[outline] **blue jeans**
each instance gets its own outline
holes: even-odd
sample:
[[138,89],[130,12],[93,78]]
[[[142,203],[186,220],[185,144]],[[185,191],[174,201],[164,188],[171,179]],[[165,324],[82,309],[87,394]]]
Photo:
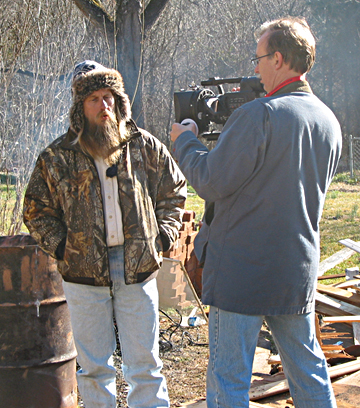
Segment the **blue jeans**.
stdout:
[[115,316],[121,346],[123,375],[129,386],[127,399],[129,408],[148,408],[169,407],[169,401],[165,379],[161,373],[162,364],[159,355],[159,334],[158,293],[155,279],[143,283],[126,285],[124,281],[124,255],[122,246],[109,248],[110,273],[113,284],[113,297],[111,297],[109,287],[99,287],[63,282],[63,286],[70,312],[71,320],[75,342],[78,354],[78,362],[81,367],[77,374],[78,386],[86,408],[116,408],[116,371],[113,365],[112,355],[116,347],[116,340],[113,322],[113,316]]
[[251,381],[253,360],[259,334],[264,318],[270,328],[273,338],[280,355],[284,371],[289,384],[291,395],[297,408],[336,408],[336,403],[328,373],[326,360],[316,338],[314,313],[299,315],[251,316],[228,312],[211,306],[209,321],[209,334],[210,356],[207,374],[207,408],[249,408],[249,390]]

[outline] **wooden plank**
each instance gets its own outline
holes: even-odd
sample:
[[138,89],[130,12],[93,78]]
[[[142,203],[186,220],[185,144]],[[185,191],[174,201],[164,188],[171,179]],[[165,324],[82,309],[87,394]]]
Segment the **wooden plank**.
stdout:
[[267,362],[269,365],[280,364],[281,364],[281,359],[279,354],[275,355],[272,355],[268,358]]
[[336,351],[324,351],[324,355],[327,360],[330,359],[336,358],[349,359],[353,360],[356,358],[348,354],[343,354],[346,352],[340,351],[341,352],[334,350]]
[[344,301],[353,305],[360,307],[360,296],[359,294],[355,294],[349,291],[343,289],[337,288],[331,286],[325,285],[318,283],[317,286],[317,291],[324,294],[330,295],[330,296],[339,300]]
[[344,347],[340,345],[322,345],[321,347],[323,351],[336,351],[334,350],[340,351],[344,349]]
[[342,239],[344,240],[339,240],[338,242],[347,247],[359,253],[360,253],[360,242],[356,242],[350,239]]
[[249,393],[249,397],[251,401],[255,401],[264,398],[268,397],[285,392],[289,392],[289,388],[288,381],[285,379],[270,383],[264,382],[262,385],[260,381],[252,384],[251,385]]
[[319,319],[320,317],[316,312],[315,317],[315,322],[316,336],[318,341],[320,345],[321,347],[322,345],[321,332]]
[[315,309],[318,313],[329,316],[334,316],[355,315],[360,315],[360,307],[353,306],[347,303],[323,294],[316,292],[315,295]]
[[360,370],[360,360],[355,360],[347,363],[341,364],[331,367],[328,369],[329,373],[331,379],[335,378],[352,373],[356,372],[356,371]]
[[[207,408],[206,400],[202,400],[200,401],[194,401],[183,404],[179,407],[194,408]],[[272,406],[265,404],[261,404],[251,401],[249,403],[249,408],[269,408]]]
[[354,278],[356,279],[350,279],[344,282],[337,283],[332,286],[335,287],[345,289],[353,287],[357,287],[360,286],[360,279]]
[[352,249],[348,248],[344,248],[332,255],[328,258],[321,262],[320,261],[318,272],[318,276],[322,276],[324,273],[333,268],[342,262],[346,260],[356,253]]
[[267,404],[261,404],[251,401],[249,403],[249,408],[265,408],[263,407],[268,408],[266,407],[270,408],[271,406]]
[[[265,382],[261,384],[261,381],[251,384],[250,391],[249,390],[250,403],[249,408],[261,408],[267,407],[267,405],[254,403],[254,401],[274,395],[290,391],[289,390],[288,381],[284,378],[283,374],[278,376],[283,378],[272,383]],[[360,370],[360,361],[357,360],[352,361],[337,365],[329,368],[329,372],[330,378],[336,378],[345,375],[353,373]],[[192,408],[207,408],[205,399],[200,401],[195,401],[191,402],[181,405],[181,407]]]
[[180,407],[193,408],[207,408],[206,400],[200,400],[198,401],[191,401],[180,405]]
[[360,315],[358,316],[345,316],[327,317],[323,317],[323,319],[322,319],[324,323],[335,323],[342,322],[347,323],[360,322]]
[[353,323],[353,331],[354,343],[355,345],[359,345],[360,343],[360,323]]
[[318,276],[317,279],[320,280],[331,279],[335,279],[339,278],[346,277],[346,276],[345,272],[344,274],[338,274],[328,275]]
[[336,283],[334,285],[330,285],[335,288],[345,289],[352,288],[350,289],[360,290],[360,279],[354,278],[356,279],[348,279],[348,280],[344,282]]
[[339,337],[343,338],[347,338],[352,337],[350,333],[346,332],[341,332],[333,331],[331,332],[323,332],[321,333],[321,337],[324,339],[329,339],[333,338],[334,339]]
[[[274,395],[285,392],[289,391],[288,381],[285,379],[276,382],[270,383],[259,384],[258,381],[256,384],[252,384],[249,392],[250,400],[254,401]],[[350,374],[356,371],[360,370],[360,360],[353,360],[355,361],[348,362],[331,367],[328,369],[329,373],[331,379],[339,377],[345,375]]]

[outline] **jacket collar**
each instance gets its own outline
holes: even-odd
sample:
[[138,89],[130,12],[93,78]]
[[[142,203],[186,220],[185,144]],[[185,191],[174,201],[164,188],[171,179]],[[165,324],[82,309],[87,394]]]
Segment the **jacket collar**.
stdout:
[[291,93],[296,92],[303,92],[312,94],[313,93],[311,88],[309,84],[306,80],[300,80],[293,82],[286,85],[282,87],[273,94],[270,96],[275,96],[283,94]]

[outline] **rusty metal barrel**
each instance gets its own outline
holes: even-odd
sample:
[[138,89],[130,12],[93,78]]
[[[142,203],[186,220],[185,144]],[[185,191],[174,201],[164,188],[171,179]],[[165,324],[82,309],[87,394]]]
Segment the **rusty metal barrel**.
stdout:
[[77,408],[76,375],[76,352],[72,332],[69,312],[62,286],[62,279],[57,269],[56,261],[40,249],[30,235],[0,237],[0,408]]

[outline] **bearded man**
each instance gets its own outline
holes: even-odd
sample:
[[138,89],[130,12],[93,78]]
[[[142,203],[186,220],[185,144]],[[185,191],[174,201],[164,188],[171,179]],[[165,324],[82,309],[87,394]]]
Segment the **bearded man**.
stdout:
[[146,408],[169,407],[169,401],[165,379],[161,373],[162,364],[159,358],[158,341],[158,295],[155,278],[162,262],[162,253],[170,248],[178,236],[186,195],[186,181],[165,146],[151,134],[137,127],[131,116],[129,99],[125,92],[122,76],[118,71],[107,68],[93,61],[84,61],[75,67],[72,85],[73,102],[70,112],[70,127],[67,133],[57,139],[40,153],[26,192],[24,204],[24,222],[40,247],[58,261],[58,268],[63,278],[63,286],[69,308],[80,369],[77,374],[78,386],[86,408],[116,408],[116,372],[111,358],[117,344],[113,321],[115,317],[121,348],[123,374],[129,386],[128,406],[132,408]]

